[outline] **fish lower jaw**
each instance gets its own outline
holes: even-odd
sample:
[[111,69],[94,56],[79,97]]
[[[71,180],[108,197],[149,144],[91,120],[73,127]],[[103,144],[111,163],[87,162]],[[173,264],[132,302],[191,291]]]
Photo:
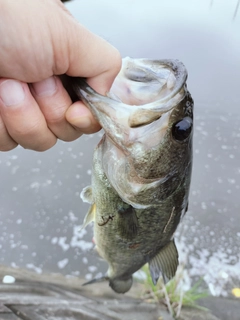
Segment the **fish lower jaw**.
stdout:
[[[134,181],[130,181],[127,176],[123,184],[116,181],[111,181],[113,187],[123,201],[136,209],[144,209],[152,207],[154,205],[159,205],[161,201],[155,195],[159,189],[159,185],[166,179],[163,178],[146,183],[141,183]],[[147,193],[148,197],[145,197]]]

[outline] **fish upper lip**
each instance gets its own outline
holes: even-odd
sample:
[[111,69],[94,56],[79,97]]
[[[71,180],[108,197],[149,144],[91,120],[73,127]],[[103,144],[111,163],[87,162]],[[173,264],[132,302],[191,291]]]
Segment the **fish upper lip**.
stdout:
[[[173,89],[164,97],[142,105],[133,105],[120,102],[110,97],[99,94],[82,79],[80,79],[75,91],[77,91],[80,98],[89,106],[95,117],[104,129],[106,133],[117,146],[126,148],[122,145],[126,143],[124,136],[131,128],[138,129],[138,127],[154,121],[173,109],[177,106],[184,96],[186,89],[185,83],[187,78],[187,72],[185,67],[179,60],[160,60],[138,59],[142,65],[146,64],[155,63],[161,67],[163,67],[171,69],[176,79]],[[126,64],[131,64],[132,59],[128,58],[126,59]],[[145,113],[148,116],[141,116]]]
[[[118,146],[122,146],[123,140],[125,141],[124,135],[133,128],[137,130],[139,129],[134,127],[134,119],[143,111],[152,113],[155,120],[160,118],[164,114],[166,114],[177,106],[178,104],[184,97],[186,89],[185,83],[182,83],[174,90],[175,92],[162,99],[140,106],[134,105],[128,105],[115,100],[109,97],[103,96],[99,94],[93,89],[82,79],[81,80],[80,88],[78,85],[78,92],[83,101],[88,105],[98,121],[99,121],[109,138]],[[187,75],[186,73],[183,79],[186,79]]]
[[[155,63],[161,66],[167,67],[168,69],[173,71],[176,78],[176,84],[171,92],[166,96],[153,102],[147,103],[143,105],[147,108],[149,107],[153,107],[160,104],[160,105],[169,100],[181,91],[186,82],[188,75],[187,71],[183,63],[176,59],[164,59],[160,60],[142,59],[137,59],[143,63],[150,63],[154,64]],[[81,79],[81,85],[80,92],[83,97],[88,103],[87,95],[90,94],[99,98],[101,98],[105,101],[109,100],[111,101],[118,102],[113,98],[102,95],[96,92],[93,88],[88,85],[84,79]],[[137,108],[144,106],[134,105],[129,104],[132,108]],[[135,59],[125,58],[128,63]],[[170,110],[169,107],[166,111]],[[119,75],[122,72],[120,71]]]
[[[173,89],[166,97],[159,99],[156,100],[156,103],[160,103],[161,104],[169,100],[179,92],[182,88],[186,82],[188,75],[185,65],[180,61],[176,59],[169,59],[153,60],[144,58],[142,59],[138,59],[138,62],[143,64],[145,69],[149,64],[155,65],[154,64],[160,67],[164,67],[172,71],[173,72],[176,79],[175,85]],[[135,59],[132,59],[128,57],[124,59],[124,60],[122,68],[119,74],[125,69],[130,68],[133,63]],[[144,105],[150,105],[153,103],[147,103]]]

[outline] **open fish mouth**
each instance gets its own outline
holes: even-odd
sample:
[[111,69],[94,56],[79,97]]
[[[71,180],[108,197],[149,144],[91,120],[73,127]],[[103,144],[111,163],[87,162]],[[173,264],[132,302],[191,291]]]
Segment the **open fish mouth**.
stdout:
[[[132,59],[127,57],[123,59],[122,69],[116,78],[109,93],[105,96],[100,95],[87,84],[83,79],[76,79],[74,90],[78,95],[89,107],[109,137],[122,149],[124,141],[128,140],[130,144],[132,139],[136,140],[137,136],[142,135],[143,131],[130,130],[147,125],[159,119],[173,109],[183,98],[185,94],[185,85],[187,78],[187,71],[184,65],[178,60],[166,60]],[[157,125],[160,131],[163,124],[165,128],[168,117],[165,117],[164,121]]]
[[[163,103],[169,100],[181,90],[187,78],[187,72],[185,67],[179,60],[164,60],[132,59],[127,57],[123,59],[122,69],[116,78],[112,86],[111,91],[124,103],[138,106],[157,101],[163,108]],[[151,109],[149,105],[147,109]]]
[[[172,154],[179,153],[179,158],[183,156],[179,148],[180,140],[175,147],[172,133],[174,125],[178,120],[184,120],[188,130],[187,138],[191,134],[192,124],[192,108],[188,113],[187,106],[192,101],[186,87],[187,73],[185,66],[179,60],[157,60],[124,58],[121,72],[116,78],[109,93],[105,97],[99,94],[87,84],[84,79],[76,78],[72,85],[79,98],[85,102],[103,128],[106,134],[99,144],[103,144],[101,153],[103,169],[112,186],[124,201],[136,208],[145,208],[153,203],[158,204],[163,200],[151,190],[160,190],[159,186],[168,186],[171,180],[175,189],[180,181],[176,179],[179,169],[176,161],[171,165],[164,163],[165,159],[170,162],[170,155],[163,156],[165,152],[169,153],[169,146],[173,145],[171,149]],[[160,164],[156,162],[157,158],[162,159]],[[142,198],[143,193],[148,195],[146,199]],[[186,170],[181,168],[183,175]],[[158,170],[153,169],[157,164]],[[164,192],[167,197],[168,192]]]

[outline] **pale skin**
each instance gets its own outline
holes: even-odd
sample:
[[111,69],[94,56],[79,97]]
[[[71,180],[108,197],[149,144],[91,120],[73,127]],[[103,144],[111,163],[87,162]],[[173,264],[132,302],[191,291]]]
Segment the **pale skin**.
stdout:
[[0,151],[9,151],[20,145],[25,148],[40,151],[44,151],[54,146],[57,140],[72,141],[78,138],[84,133],[92,133],[97,131],[101,128],[88,109],[79,101],[73,103],[58,76],[63,74],[87,78],[87,82],[98,92],[104,95],[110,88],[121,67],[121,58],[119,52],[106,41],[89,31],[75,20],[59,0],[0,0],[0,133]]

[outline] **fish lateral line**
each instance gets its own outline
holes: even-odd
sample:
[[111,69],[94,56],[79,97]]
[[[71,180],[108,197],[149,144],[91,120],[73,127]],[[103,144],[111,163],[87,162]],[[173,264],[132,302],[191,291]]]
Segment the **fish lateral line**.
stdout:
[[174,213],[175,207],[173,207],[170,217],[167,223],[164,228],[163,233],[166,233],[167,232],[167,228],[171,221],[174,216]]

